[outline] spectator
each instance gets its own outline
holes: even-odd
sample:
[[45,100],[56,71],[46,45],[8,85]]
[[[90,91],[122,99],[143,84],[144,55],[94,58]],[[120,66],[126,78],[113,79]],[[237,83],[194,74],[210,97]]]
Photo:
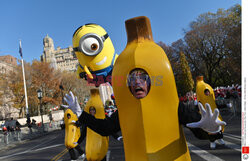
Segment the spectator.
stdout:
[[232,97],[236,99],[240,98],[239,97],[238,91],[237,91],[235,87],[232,92]]
[[65,127],[64,119],[63,117],[61,121],[60,119],[60,126],[62,130],[66,128]]
[[20,129],[21,125],[17,119],[16,121],[16,130],[19,131],[21,130],[21,127]]
[[32,125],[36,125],[36,120],[34,119],[32,119]]
[[14,130],[15,132],[16,124],[16,120],[12,120],[14,119],[12,117],[9,123],[9,131],[13,132]]
[[49,115],[50,125],[53,120],[52,113],[52,112],[50,112]]
[[26,122],[30,131],[31,135],[32,134],[32,130],[31,127],[32,127],[30,118],[29,114],[27,114],[27,118]]

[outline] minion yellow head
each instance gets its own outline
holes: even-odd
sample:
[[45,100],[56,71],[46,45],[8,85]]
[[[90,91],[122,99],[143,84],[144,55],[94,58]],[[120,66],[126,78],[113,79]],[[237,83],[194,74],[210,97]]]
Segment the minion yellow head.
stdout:
[[108,33],[100,26],[96,24],[87,24],[83,26],[82,26],[77,29],[73,35],[73,48],[79,62],[79,67],[78,72],[83,71],[87,74],[89,78],[93,79],[93,74],[97,75],[102,75],[106,77],[112,69],[116,56],[114,48],[111,40],[109,37]]

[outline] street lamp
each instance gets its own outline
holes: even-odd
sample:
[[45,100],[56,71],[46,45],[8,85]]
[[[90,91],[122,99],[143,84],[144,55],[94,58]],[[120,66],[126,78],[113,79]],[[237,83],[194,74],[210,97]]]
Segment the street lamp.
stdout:
[[42,95],[42,90],[40,89],[38,89],[37,92],[38,99],[40,100],[40,111],[41,115],[42,125],[43,132],[44,132],[44,128],[43,119],[43,115],[42,111],[43,113],[41,100],[43,96]]

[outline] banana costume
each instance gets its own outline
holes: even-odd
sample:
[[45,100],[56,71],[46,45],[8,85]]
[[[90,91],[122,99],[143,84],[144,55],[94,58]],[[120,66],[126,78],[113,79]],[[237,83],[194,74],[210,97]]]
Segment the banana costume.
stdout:
[[[111,74],[113,67],[115,61],[118,56],[115,52],[112,42],[109,36],[105,30],[100,26],[96,24],[87,24],[83,26],[82,26],[77,29],[73,35],[73,48],[77,57],[79,64],[77,69],[77,73],[78,77],[82,78],[84,78],[86,73],[88,77],[90,80],[97,78],[101,76],[105,78],[100,78],[102,79],[106,79],[107,76],[111,75]],[[103,80],[102,84],[103,83],[110,80],[104,80]]]
[[[204,82],[203,77],[204,76],[198,76],[197,78],[196,76],[197,86],[196,84],[196,89],[197,101],[202,103],[202,104],[204,108],[206,103],[208,103],[210,106],[212,110],[213,113],[214,111],[214,109],[217,108],[215,101],[215,97],[213,89],[210,85]],[[206,91],[204,90],[209,90],[210,93],[209,96],[206,96],[204,92]],[[219,115],[219,120],[223,121],[221,115]],[[222,126],[222,130],[224,133],[224,126]]]
[[80,137],[81,133],[80,135],[80,127],[78,127],[73,123],[72,122],[72,121],[76,121],[78,120],[77,115],[72,112],[72,110],[68,109],[67,109],[64,114],[65,130],[65,146],[69,149],[74,148],[78,145],[77,142]]
[[[86,146],[85,150],[86,152],[86,157],[88,161],[100,161],[105,157],[108,150],[109,141],[109,137],[108,136],[104,137],[98,134],[89,128],[87,128],[86,142]],[[105,117],[104,109],[103,104],[100,97],[98,89],[91,89],[91,94],[90,99],[86,105],[84,112],[90,113],[89,112],[90,107],[94,107],[96,111],[95,117],[99,119],[104,119]]]
[[[126,48],[124,50],[117,59],[113,69],[112,78],[114,92],[119,113],[120,126],[123,135],[125,155],[126,161],[151,161],[155,160],[160,161],[172,160],[185,161],[191,160],[182,127],[180,125],[178,121],[178,106],[179,102],[174,77],[170,63],[165,53],[160,46],[154,43],[149,19],[143,16],[130,19],[126,21],[126,27],[128,40]],[[127,76],[132,70],[137,68],[140,68],[146,71],[149,75],[151,79],[151,85],[150,90],[147,96],[141,99],[136,99],[131,93],[127,85]]]

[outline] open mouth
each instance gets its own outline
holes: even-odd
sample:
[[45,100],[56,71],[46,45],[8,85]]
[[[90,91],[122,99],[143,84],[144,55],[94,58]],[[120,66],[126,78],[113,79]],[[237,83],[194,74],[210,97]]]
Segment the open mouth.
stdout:
[[136,87],[135,90],[136,93],[141,93],[145,91],[140,87]]
[[104,60],[100,60],[102,61],[96,63],[96,65],[101,65],[105,63],[107,59],[107,56],[106,56],[102,59]]

